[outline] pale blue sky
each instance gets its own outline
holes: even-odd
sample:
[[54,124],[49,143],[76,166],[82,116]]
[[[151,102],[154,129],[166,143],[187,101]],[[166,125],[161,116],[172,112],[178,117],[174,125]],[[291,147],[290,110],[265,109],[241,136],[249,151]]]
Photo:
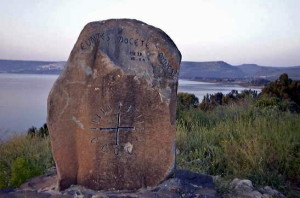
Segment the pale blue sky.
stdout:
[[0,0],[0,59],[41,60],[66,60],[80,32],[86,23],[92,21],[103,20],[111,18],[135,18],[160,28],[166,32],[174,41],[183,55],[183,60],[194,61],[210,61],[223,60],[231,64],[255,63],[268,66],[287,66],[300,65],[300,0],[166,0],[62,0]]

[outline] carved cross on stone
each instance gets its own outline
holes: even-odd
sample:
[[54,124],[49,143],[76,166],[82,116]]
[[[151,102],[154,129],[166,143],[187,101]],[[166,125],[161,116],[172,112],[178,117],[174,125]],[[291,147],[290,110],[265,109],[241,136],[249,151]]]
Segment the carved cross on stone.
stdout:
[[[115,135],[116,133],[115,139],[115,143],[114,148],[115,146],[114,153],[116,155],[120,154],[119,153],[120,147],[120,129],[135,130],[135,127],[133,126],[121,126],[121,111],[122,103],[119,103],[118,111],[117,116],[117,126],[113,127],[95,127],[91,128],[92,130],[109,131],[115,130]],[[92,138],[91,142],[93,140]]]

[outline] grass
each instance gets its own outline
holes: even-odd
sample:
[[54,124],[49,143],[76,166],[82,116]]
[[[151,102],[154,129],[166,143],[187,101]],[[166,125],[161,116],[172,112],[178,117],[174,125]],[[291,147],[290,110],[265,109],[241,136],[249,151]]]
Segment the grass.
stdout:
[[43,138],[35,136],[16,135],[4,142],[0,142],[0,189],[2,188],[17,187],[21,184],[27,179],[44,173],[46,169],[54,165],[52,157],[49,138],[47,137]]
[[246,178],[252,180],[256,186],[268,185],[284,191],[288,189],[290,183],[300,185],[300,115],[287,112],[283,112],[275,108],[265,108],[261,109],[256,107],[251,100],[247,100],[241,103],[228,106],[220,106],[208,113],[195,109],[184,112],[177,123],[177,147],[179,151],[177,163],[180,168],[187,168],[195,171],[212,175],[220,175],[224,177],[231,177]]

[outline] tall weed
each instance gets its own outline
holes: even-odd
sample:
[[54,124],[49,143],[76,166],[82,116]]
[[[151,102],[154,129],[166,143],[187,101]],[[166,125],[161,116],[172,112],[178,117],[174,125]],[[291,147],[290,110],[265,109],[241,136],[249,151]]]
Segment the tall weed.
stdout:
[[177,121],[177,144],[179,151],[177,158],[178,166],[182,168],[188,168],[200,172],[213,175],[218,175],[251,179],[257,185],[269,185],[283,190],[286,181],[292,181],[300,185],[300,118],[299,114],[293,114],[289,112],[283,112],[275,108],[267,108],[261,109],[252,105],[252,102],[246,101],[246,102],[229,106],[220,106],[212,111],[205,114],[199,110],[195,110],[187,112]]

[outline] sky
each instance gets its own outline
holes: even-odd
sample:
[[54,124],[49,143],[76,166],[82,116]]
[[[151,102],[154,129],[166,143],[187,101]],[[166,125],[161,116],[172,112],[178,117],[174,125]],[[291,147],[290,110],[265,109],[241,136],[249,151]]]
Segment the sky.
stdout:
[[0,59],[32,60],[63,61],[67,60],[80,32],[86,24],[92,21],[106,20],[112,18],[130,18],[137,19],[161,29],[171,37],[181,52],[183,61],[224,61],[233,65],[248,63],[253,63],[266,66],[291,66],[300,65],[300,0],[83,0],[0,0]]

